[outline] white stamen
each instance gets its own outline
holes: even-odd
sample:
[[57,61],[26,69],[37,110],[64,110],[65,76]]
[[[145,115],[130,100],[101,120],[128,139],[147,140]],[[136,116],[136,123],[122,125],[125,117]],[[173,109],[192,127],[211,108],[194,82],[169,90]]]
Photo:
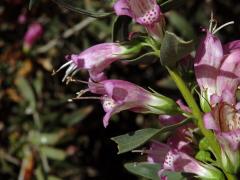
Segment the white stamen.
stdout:
[[63,64],[60,68],[55,71],[53,70],[52,76],[53,75],[54,75],[67,66],[73,62],[71,61],[66,62],[68,63]]
[[230,22],[224,24],[217,28],[216,31],[214,28],[213,34],[217,33],[218,31],[225,27],[229,25],[234,24],[234,21],[230,21]]
[[62,80],[63,83],[67,77],[78,67],[74,64],[71,64],[67,70],[63,79]]

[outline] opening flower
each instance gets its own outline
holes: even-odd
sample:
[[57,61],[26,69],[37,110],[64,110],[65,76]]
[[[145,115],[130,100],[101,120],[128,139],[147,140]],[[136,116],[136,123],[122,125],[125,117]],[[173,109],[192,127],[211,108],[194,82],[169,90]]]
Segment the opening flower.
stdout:
[[[240,82],[239,81],[240,74],[238,70],[240,67],[240,49],[236,47],[238,43],[231,43],[225,46],[225,51],[223,46],[218,38],[208,31],[206,35],[203,39],[197,51],[194,64],[196,77],[201,90],[201,96],[200,98],[202,107],[205,112],[209,112],[210,108],[209,104],[212,105],[211,98],[214,94],[220,97],[224,91],[232,92],[230,93],[235,94],[238,86]],[[230,104],[234,104],[235,99],[232,99]]]
[[[105,80],[98,83],[88,82],[89,88],[83,92],[91,91],[89,92],[100,95],[100,97],[92,97],[101,100],[103,108],[106,113],[103,119],[104,126],[107,127],[111,116],[124,110],[130,110],[136,112],[143,113],[166,114],[175,114],[179,112],[177,104],[173,100],[162,95],[156,93],[152,93],[132,83],[126,81],[120,80]],[[81,98],[85,99],[85,97],[80,97],[80,96],[75,99],[81,99]],[[88,98],[91,99],[91,97]]]
[[138,53],[141,48],[140,46],[136,45],[133,49],[125,47],[125,46],[118,43],[103,43],[91,47],[78,54],[67,55],[65,59],[69,61],[68,62],[61,66],[58,71],[68,66],[63,81],[69,76],[73,76],[80,69],[84,69],[88,70],[91,80],[98,82],[106,79],[106,77],[103,71],[113,62],[118,60],[127,58],[133,56]]
[[208,129],[212,129],[215,133],[219,143],[221,145],[222,155],[222,163],[225,170],[231,173],[235,173],[239,171],[240,165],[240,156],[239,152],[240,148],[240,116],[239,109],[237,109],[237,105],[231,105],[224,101],[225,100],[220,100],[215,106],[210,113],[205,114],[204,119],[205,127]]

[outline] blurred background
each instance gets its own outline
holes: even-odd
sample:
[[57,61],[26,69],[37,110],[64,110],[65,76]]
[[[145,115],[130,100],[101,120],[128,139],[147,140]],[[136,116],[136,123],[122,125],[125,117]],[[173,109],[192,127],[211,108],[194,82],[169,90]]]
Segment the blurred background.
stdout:
[[[64,55],[78,53],[91,46],[103,42],[111,42],[112,26],[116,15],[101,19],[96,19],[81,15],[61,7],[49,0],[36,0],[29,11],[29,0],[1,0],[0,5],[0,179],[13,180],[28,180],[32,179],[43,180],[58,180],[62,179],[77,180],[99,179],[100,180],[125,179],[137,180],[138,178],[130,174],[124,169],[123,164],[130,161],[138,161],[139,154],[133,153],[128,153],[121,155],[117,155],[117,146],[109,138],[145,127],[154,127],[158,126],[157,116],[147,115],[140,115],[129,112],[123,112],[113,117],[107,129],[103,128],[102,119],[104,112],[99,101],[91,100],[77,101],[69,103],[68,99],[75,96],[76,92],[87,87],[85,85],[71,83],[67,85],[61,81],[64,75],[64,70],[52,77],[52,71],[65,63]],[[207,0],[203,1],[195,0],[186,0],[171,11],[165,13],[167,20],[168,29],[187,40],[194,39],[197,43],[202,34],[201,29],[208,26],[211,10],[220,25],[232,20],[236,23],[225,28],[218,33],[222,41],[226,42],[236,39],[240,39],[240,28],[239,24],[240,4],[238,0]],[[125,64],[118,62],[114,63],[107,71],[109,78],[128,80],[145,88],[150,87],[163,94],[176,99],[180,97],[173,83],[167,78],[166,73],[157,60],[153,61],[148,60],[143,63]],[[79,7],[93,11],[112,11],[111,0],[79,0],[73,2]],[[38,24],[42,28],[37,40],[29,46],[24,45],[24,36],[32,24]],[[82,70],[76,77],[82,80],[88,80],[88,74]],[[131,31],[143,31],[142,27],[132,24]],[[144,155],[139,158],[144,159]]]

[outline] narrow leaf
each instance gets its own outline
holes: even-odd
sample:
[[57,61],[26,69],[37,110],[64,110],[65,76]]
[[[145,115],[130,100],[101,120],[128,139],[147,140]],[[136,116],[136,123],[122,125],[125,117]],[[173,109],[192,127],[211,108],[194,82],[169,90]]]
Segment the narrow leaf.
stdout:
[[140,130],[134,132],[119,136],[112,138],[112,140],[116,142],[118,145],[119,152],[117,153],[120,154],[126,152],[127,152],[136,148],[142,145],[147,141],[157,134],[159,133],[160,129],[146,128],[148,129],[144,129]]
[[126,163],[124,166],[128,171],[136,175],[137,175],[150,179],[154,180],[158,180],[160,179],[158,175],[158,171],[160,170],[160,165],[158,164],[151,164],[147,162],[136,163],[136,162],[134,163]]
[[160,59],[161,63],[163,66],[174,67],[178,61],[187,55],[194,50],[194,42],[192,41],[185,41],[176,36],[175,34],[170,32],[166,31],[166,33],[163,40],[160,51]]
[[161,133],[164,133],[171,130],[183,125],[190,121],[191,119],[190,120],[189,118],[184,120],[179,123],[172,125],[164,127],[161,129],[148,128],[135,131],[131,133],[126,134],[111,138],[112,140],[118,144],[118,150],[119,150],[118,154],[124,153],[132,150],[142,145],[155,136]]

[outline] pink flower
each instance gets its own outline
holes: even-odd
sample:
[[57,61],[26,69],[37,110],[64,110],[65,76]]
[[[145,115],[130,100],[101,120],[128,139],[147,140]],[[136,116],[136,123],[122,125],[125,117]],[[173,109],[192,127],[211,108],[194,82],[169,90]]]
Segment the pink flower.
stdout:
[[42,36],[43,32],[43,28],[41,24],[39,23],[34,23],[29,26],[27,31],[24,36],[24,49],[30,49],[35,42]]
[[201,178],[218,179],[224,179],[222,173],[214,167],[210,165],[205,164],[193,158],[194,152],[191,141],[192,137],[192,133],[190,129],[194,130],[194,125],[190,124],[177,129],[175,133],[168,139],[167,144],[165,144],[155,141],[153,141],[151,145],[150,150],[147,151],[148,155],[148,161],[152,163],[158,163],[162,166],[158,173],[161,178],[165,171],[182,172],[191,173],[196,175]]
[[[240,66],[240,48],[237,47],[238,43],[236,42],[230,43],[223,47],[219,39],[208,31],[206,35],[200,45],[197,51],[194,64],[196,77],[201,90],[201,97],[200,99],[202,108],[205,112],[209,112],[210,110],[209,104],[212,104],[211,99],[212,95],[216,95],[220,97],[223,93],[225,91],[231,92],[234,96],[238,86],[240,82],[239,80],[240,74],[238,70]],[[229,99],[231,102],[231,104],[234,103],[234,99]]]
[[230,53],[235,50],[239,50],[240,48],[240,40],[236,40],[231,42],[230,42],[226,44],[223,46],[224,54],[226,54]]
[[118,16],[123,15],[129,16],[133,18],[136,22],[146,27],[146,28],[151,35],[155,38],[162,38],[165,24],[164,16],[163,15],[158,4],[157,4],[156,0],[117,0],[117,1],[114,5],[114,7],[115,11]]
[[111,116],[124,110],[130,110],[136,112],[143,113],[166,114],[175,114],[179,112],[176,104],[173,100],[162,95],[150,92],[132,83],[126,81],[120,80],[105,80],[98,83],[89,82],[89,88],[84,92],[89,91],[92,93],[100,95],[99,99],[102,101],[103,108],[106,113],[103,120],[104,127],[108,127],[107,126],[111,117]]
[[222,46],[220,40],[209,32],[207,32],[206,36],[203,38],[197,51],[194,63],[195,73],[197,80],[204,98],[205,98],[210,101],[210,96],[216,93],[216,81],[219,69],[223,60],[223,55],[224,57]]
[[208,129],[212,129],[215,133],[219,143],[221,145],[222,157],[222,163],[225,170],[232,173],[237,173],[240,168],[240,156],[239,152],[240,148],[240,115],[239,110],[237,105],[231,105],[227,103],[224,99],[220,99],[220,103],[219,101],[212,110],[212,111],[204,115],[204,119],[205,127]]
[[69,61],[63,65],[58,71],[67,66],[69,66],[67,70],[66,71],[64,79],[63,77],[63,82],[68,76],[72,75],[81,69],[85,69],[89,72],[91,80],[98,82],[106,79],[105,75],[103,71],[105,69],[113,62],[122,59],[130,57],[136,54],[140,49],[140,47],[136,46],[135,45],[135,49],[131,52],[131,49],[126,49],[128,48],[118,43],[103,43],[91,47],[87,49],[79,54],[66,55],[66,59]]

